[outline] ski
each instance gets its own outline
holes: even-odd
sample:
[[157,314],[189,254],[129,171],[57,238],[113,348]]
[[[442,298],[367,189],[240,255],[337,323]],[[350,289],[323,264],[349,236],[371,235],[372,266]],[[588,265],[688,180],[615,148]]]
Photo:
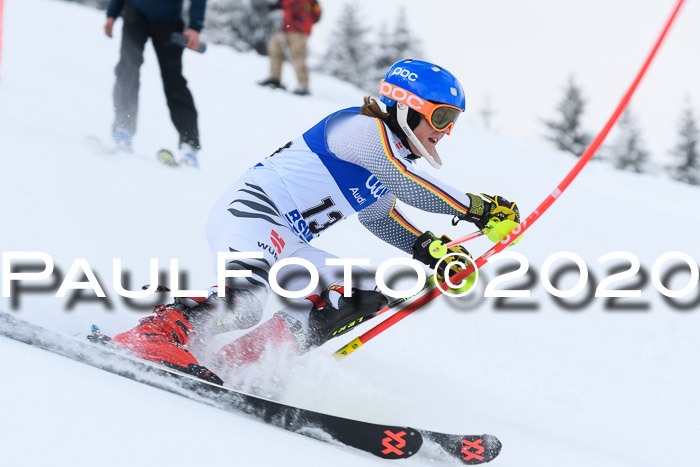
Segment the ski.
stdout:
[[[90,147],[92,151],[98,154],[113,156],[124,154],[132,155],[134,151],[128,151],[121,149],[115,145],[109,145],[95,135],[90,135],[84,138],[85,144]],[[180,165],[177,161],[173,152],[167,149],[162,149],[156,152],[156,157],[158,161],[167,166],[172,167],[177,167]]]
[[431,444],[442,449],[428,449],[430,460],[453,462],[455,458],[465,465],[472,465],[490,462],[500,453],[501,442],[493,435],[454,435],[402,426],[379,424],[335,416],[288,405],[233,390],[224,386],[211,383],[167,367],[137,359],[127,354],[118,352],[110,347],[72,338],[17,318],[8,313],[0,312],[0,335],[68,358],[114,374],[237,414],[245,414],[264,422],[307,437],[329,442],[328,436],[340,443],[385,459],[401,459],[408,458],[418,453],[422,446]]
[[171,167],[176,167],[179,165],[174,155],[170,150],[166,149],[162,149],[157,152],[156,156],[159,161],[164,164]]

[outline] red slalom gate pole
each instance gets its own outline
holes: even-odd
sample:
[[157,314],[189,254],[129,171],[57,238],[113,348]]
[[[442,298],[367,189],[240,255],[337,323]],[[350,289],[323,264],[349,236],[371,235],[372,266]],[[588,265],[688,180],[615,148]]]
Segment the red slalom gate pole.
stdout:
[[[506,248],[510,243],[525,232],[559,197],[579,174],[583,168],[592,158],[629,102],[659,49],[685,0],[679,0],[643,65],[629,88],[608,121],[588,147],[571,170],[560,183],[528,217],[506,237],[451,279],[453,283],[458,284],[478,268],[482,267],[490,257]],[[338,350],[334,354],[337,358],[342,359],[359,348],[367,342],[397,323],[441,294],[449,287],[446,282],[432,288],[426,293],[399,311]],[[379,312],[387,311],[388,307]]]
[[445,246],[449,248],[450,247],[457,245],[481,236],[486,234],[485,233],[485,232],[480,230],[454,240],[446,244]]

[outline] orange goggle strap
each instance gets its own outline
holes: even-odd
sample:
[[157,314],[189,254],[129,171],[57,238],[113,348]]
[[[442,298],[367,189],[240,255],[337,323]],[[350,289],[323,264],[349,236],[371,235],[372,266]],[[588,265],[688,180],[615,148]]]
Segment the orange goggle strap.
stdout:
[[432,121],[432,115],[437,109],[445,107],[458,110],[460,113],[464,110],[448,104],[437,104],[427,101],[408,91],[402,88],[382,80],[380,83],[379,94],[393,100],[404,104],[425,116],[429,124],[437,131],[446,132],[449,136],[455,120],[450,121],[444,128],[437,128]]

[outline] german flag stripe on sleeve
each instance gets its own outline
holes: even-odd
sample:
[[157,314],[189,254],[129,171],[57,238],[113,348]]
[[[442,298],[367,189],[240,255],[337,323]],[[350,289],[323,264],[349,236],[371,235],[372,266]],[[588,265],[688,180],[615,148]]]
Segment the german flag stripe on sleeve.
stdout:
[[395,209],[396,200],[395,198],[390,214],[391,218],[392,218],[404,228],[419,237],[422,233],[417,229],[406,219],[405,219],[397,209]]
[[402,175],[420,185],[434,194],[457,211],[466,213],[468,208],[438,187],[416,174],[408,170],[406,166],[398,159],[393,154],[387,133],[383,123],[380,119],[376,119],[379,127],[380,136],[384,152],[389,161],[402,173]]

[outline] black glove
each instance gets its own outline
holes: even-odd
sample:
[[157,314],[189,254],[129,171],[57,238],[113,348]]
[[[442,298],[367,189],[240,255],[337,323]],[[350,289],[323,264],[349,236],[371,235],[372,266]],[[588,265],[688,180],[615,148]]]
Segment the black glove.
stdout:
[[511,220],[520,223],[520,217],[519,210],[515,202],[512,203],[501,196],[491,196],[480,193],[485,199],[471,193],[467,193],[472,202],[468,212],[457,216],[460,220],[466,220],[474,224],[481,230],[485,228],[490,220],[495,217],[499,220]]
[[[444,235],[438,239],[431,231],[425,231],[414,243],[412,248],[413,258],[433,268],[440,262],[437,271],[438,278],[441,283],[444,279],[446,268],[449,272],[449,277],[451,277],[462,269],[461,266],[450,263],[459,262],[466,264],[468,263],[464,256],[472,258],[469,252],[462,246],[458,245],[447,248],[444,246],[452,240]],[[457,253],[457,255],[447,257],[444,261],[439,261],[445,256],[452,253]]]

